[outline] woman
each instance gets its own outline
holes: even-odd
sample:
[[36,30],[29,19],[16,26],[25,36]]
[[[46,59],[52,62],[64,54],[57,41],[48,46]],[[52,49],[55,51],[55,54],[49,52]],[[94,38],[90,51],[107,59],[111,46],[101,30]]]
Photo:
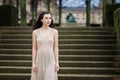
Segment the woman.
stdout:
[[51,28],[51,26],[53,23],[53,21],[50,13],[46,11],[43,11],[39,16],[38,20],[37,21],[33,27],[32,38],[32,69],[31,80],[58,80],[57,72],[59,71],[59,67],[58,50],[58,31],[55,29]]

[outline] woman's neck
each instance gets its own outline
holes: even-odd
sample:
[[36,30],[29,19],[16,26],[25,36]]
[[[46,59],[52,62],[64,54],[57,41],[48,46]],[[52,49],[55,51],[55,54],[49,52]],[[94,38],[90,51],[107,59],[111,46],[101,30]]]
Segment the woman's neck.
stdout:
[[48,27],[50,26],[44,26],[44,24],[41,28],[45,30],[50,28]]

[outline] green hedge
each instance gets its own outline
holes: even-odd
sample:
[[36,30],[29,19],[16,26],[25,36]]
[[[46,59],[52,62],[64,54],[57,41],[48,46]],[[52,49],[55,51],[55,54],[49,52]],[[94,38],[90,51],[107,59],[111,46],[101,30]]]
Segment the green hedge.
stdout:
[[13,7],[15,6],[7,5],[4,5],[0,6],[0,26],[17,26],[18,24],[18,17],[17,8]]
[[107,26],[114,26],[113,14],[115,10],[119,8],[120,6],[120,4],[106,4],[106,19],[107,23],[106,21]]
[[[120,55],[120,50],[119,52],[120,48],[120,8],[118,8],[114,13],[114,24],[115,22],[114,26],[116,30],[118,42],[117,45],[118,45],[117,48],[118,55]],[[120,62],[119,56],[116,56],[115,60],[117,60],[117,62],[119,62],[119,63],[116,64],[115,66],[118,68],[120,67]],[[120,73],[120,70],[117,70],[118,73]],[[119,79],[118,78],[118,80],[119,80]]]
[[114,13],[114,24],[115,22],[114,26],[116,30],[118,41],[119,47],[120,45],[120,8],[118,8]]

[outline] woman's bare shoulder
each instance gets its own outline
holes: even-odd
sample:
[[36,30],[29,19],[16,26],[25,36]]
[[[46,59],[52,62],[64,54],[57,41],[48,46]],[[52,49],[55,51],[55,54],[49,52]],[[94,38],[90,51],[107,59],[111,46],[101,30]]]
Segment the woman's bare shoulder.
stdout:
[[52,28],[54,32],[54,33],[58,33],[58,30],[54,28]]
[[36,36],[38,29],[36,29],[32,31],[32,34],[35,34]]
[[37,29],[36,29],[31,32],[37,32],[39,30]]

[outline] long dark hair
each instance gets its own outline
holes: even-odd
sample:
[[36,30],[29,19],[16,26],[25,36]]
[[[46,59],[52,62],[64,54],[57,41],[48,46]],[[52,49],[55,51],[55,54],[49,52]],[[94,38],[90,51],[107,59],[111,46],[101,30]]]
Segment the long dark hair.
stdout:
[[[43,16],[46,14],[52,14],[50,12],[46,11],[42,11],[39,16],[38,19],[35,23],[33,27],[33,30],[37,29],[41,27],[42,27],[43,23],[42,24],[41,19],[43,19]],[[53,23],[53,20],[51,20],[51,24],[48,26],[52,27]]]

